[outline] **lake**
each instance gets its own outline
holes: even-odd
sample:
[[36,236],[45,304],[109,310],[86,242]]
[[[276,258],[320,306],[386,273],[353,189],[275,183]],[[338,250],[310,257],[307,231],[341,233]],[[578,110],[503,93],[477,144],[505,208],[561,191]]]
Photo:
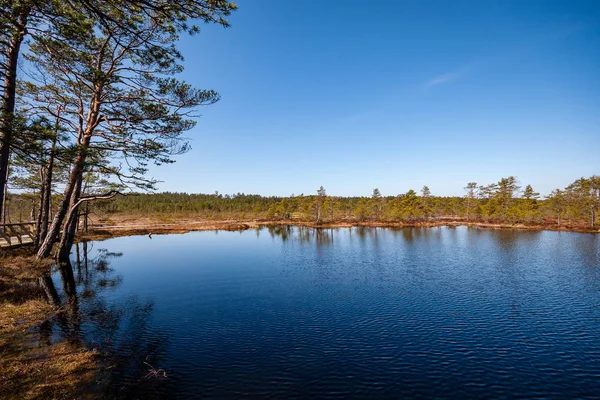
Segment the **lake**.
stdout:
[[67,311],[39,329],[41,344],[66,339],[82,341],[113,357],[111,373],[106,376],[111,394],[126,398],[396,398],[400,397],[479,398],[590,398],[600,396],[600,235],[543,231],[480,230],[463,227],[393,229],[375,228],[314,229],[282,226],[239,232],[211,231],[174,235],[134,236],[78,245],[72,255],[72,275],[64,268],[52,276]]

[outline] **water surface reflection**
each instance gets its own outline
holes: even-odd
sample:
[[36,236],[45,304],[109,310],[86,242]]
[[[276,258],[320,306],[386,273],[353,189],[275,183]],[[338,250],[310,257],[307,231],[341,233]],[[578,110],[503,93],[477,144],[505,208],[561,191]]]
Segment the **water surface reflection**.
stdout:
[[[70,263],[59,265],[54,276],[41,279],[48,297],[63,310],[54,320],[40,327],[40,343],[47,344],[55,340],[78,340],[115,357],[109,380],[110,396],[127,398],[177,398],[404,397],[460,398],[465,397],[560,397],[593,398],[600,390],[600,235],[557,232],[489,231],[462,227],[395,229],[369,228],[317,229],[305,227],[273,226],[245,232],[198,232],[182,235],[160,235],[119,238],[76,246]],[[167,379],[148,379],[149,365],[166,370]]]
[[[165,353],[165,347],[168,342],[168,332],[155,332],[149,324],[154,306],[153,299],[141,301],[135,296],[130,297],[124,302],[114,302],[109,293],[118,291],[123,277],[110,266],[112,261],[123,256],[123,253],[111,252],[104,248],[94,249],[94,244],[84,242],[74,245],[74,260],[63,260],[56,267],[55,278],[59,278],[61,284],[57,287],[54,280],[49,276],[44,277],[41,282],[50,302],[56,306],[58,311],[53,319],[45,322],[39,327],[39,344],[49,345],[56,341],[65,340],[82,343],[104,354],[107,372],[100,378],[106,390],[105,396],[121,398],[164,398],[169,392],[162,386],[162,376],[154,376],[149,373],[154,365],[159,365],[161,355]],[[95,254],[90,259],[90,253]]]

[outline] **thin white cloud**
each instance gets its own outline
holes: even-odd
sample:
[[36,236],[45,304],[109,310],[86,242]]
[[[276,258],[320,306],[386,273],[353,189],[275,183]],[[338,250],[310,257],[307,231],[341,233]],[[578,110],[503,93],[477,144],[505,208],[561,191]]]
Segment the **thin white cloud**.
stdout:
[[427,88],[431,87],[449,83],[456,81],[460,76],[462,72],[449,72],[435,77],[428,81],[425,85]]
[[448,72],[434,77],[425,83],[424,86],[425,88],[429,88],[454,82],[461,78],[479,66],[482,62],[477,62],[466,65],[458,70]]
[[541,44],[554,40],[566,38],[583,30],[594,29],[598,27],[598,23],[591,24],[589,23],[577,23],[564,27],[563,29],[537,36],[523,39],[520,45],[508,48],[503,51],[490,54],[486,57],[477,61],[471,63],[457,70],[448,72],[435,76],[422,84],[423,88],[427,89],[438,86],[455,82],[471,72],[475,69],[477,69],[483,65],[495,62],[504,58],[513,58],[518,57],[519,53],[529,51]]

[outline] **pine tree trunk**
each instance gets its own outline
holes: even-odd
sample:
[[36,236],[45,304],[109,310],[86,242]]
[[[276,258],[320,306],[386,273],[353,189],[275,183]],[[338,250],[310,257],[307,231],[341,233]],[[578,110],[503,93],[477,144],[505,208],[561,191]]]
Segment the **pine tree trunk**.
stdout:
[[52,223],[37,253],[37,259],[42,259],[49,256],[56,239],[60,233],[60,228],[63,224],[64,220],[68,216],[73,194],[76,190],[82,176],[86,158],[86,150],[89,145],[90,138],[87,136],[80,148],[71,172],[69,178],[67,185],[64,192],[63,198],[55,215]]
[[44,211],[45,197],[45,187],[44,183],[45,179],[42,171],[40,175],[42,183],[40,190],[39,208],[36,219],[36,231],[34,239],[34,247],[37,249],[41,241],[42,221]]
[[3,211],[2,222],[5,223],[10,223],[10,216],[8,207],[6,203],[6,201],[8,198],[8,187],[9,186],[5,185],[3,191],[3,197],[5,201],[5,205]]
[[78,206],[69,211],[66,220],[63,231],[61,235],[59,243],[58,258],[63,261],[68,259],[70,254],[71,249],[74,239],[76,231],[78,220]]
[[42,209],[40,215],[40,232],[39,237],[38,246],[45,240],[49,227],[51,216],[51,186],[46,184],[43,188],[44,193],[43,198],[43,202],[41,205]]
[[57,137],[58,125],[55,129],[54,135],[47,164],[43,170],[46,173],[42,173],[42,197],[43,201],[40,205],[40,218],[38,231],[36,233],[36,238],[35,247],[37,248],[45,239],[48,231],[51,214],[52,185],[53,179],[53,175],[56,152]]
[[75,189],[72,194],[69,206],[69,211],[67,216],[65,226],[60,239],[59,250],[59,260],[68,260],[76,232],[79,218],[78,213],[79,207],[76,205],[80,197],[81,193],[83,177],[84,176],[80,175],[77,182]]
[[[40,226],[40,238],[39,243],[42,243],[45,239],[47,235],[48,230],[51,217],[51,202],[52,198],[51,189],[51,177],[46,177],[46,184],[44,188],[44,202],[42,205],[43,209],[42,210]],[[49,170],[47,174],[52,174]]]
[[89,202],[87,202],[86,205],[84,221],[84,232],[87,233],[88,231],[88,227],[89,209]]
[[6,58],[5,65],[1,111],[0,112],[0,214],[2,214],[5,206],[5,196],[8,178],[8,170],[13,129],[13,124],[15,105],[16,81],[18,62],[21,44],[26,33],[26,26],[29,12],[26,8],[17,18],[15,32],[13,33],[6,50]]
[[82,191],[82,185],[83,177],[81,177],[78,184],[76,191],[73,196],[72,203],[73,210],[71,226],[65,233],[65,242],[63,246],[66,246],[69,254],[78,230],[80,217],[79,212],[79,206],[74,206],[75,203],[80,199]]

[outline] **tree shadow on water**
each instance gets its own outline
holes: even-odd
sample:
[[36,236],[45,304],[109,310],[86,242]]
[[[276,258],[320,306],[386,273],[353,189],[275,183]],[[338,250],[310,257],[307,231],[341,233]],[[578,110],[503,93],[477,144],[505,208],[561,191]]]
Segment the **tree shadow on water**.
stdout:
[[[152,316],[155,305],[153,300],[147,299],[142,300],[135,296],[117,297],[111,295],[122,283],[123,277],[111,267],[111,260],[121,257],[123,253],[112,253],[105,249],[93,250],[93,246],[87,243],[78,243],[74,249],[75,260],[62,260],[56,265],[54,278],[48,274],[39,280],[49,302],[55,306],[57,311],[53,317],[39,326],[38,346],[49,346],[57,342],[67,340],[81,344],[98,352],[102,357],[103,371],[97,379],[104,398],[118,399],[123,398],[168,398],[169,372],[160,369],[161,359],[165,356],[169,337],[168,331],[155,329],[152,325]],[[55,284],[60,276],[61,287],[58,291]]]

